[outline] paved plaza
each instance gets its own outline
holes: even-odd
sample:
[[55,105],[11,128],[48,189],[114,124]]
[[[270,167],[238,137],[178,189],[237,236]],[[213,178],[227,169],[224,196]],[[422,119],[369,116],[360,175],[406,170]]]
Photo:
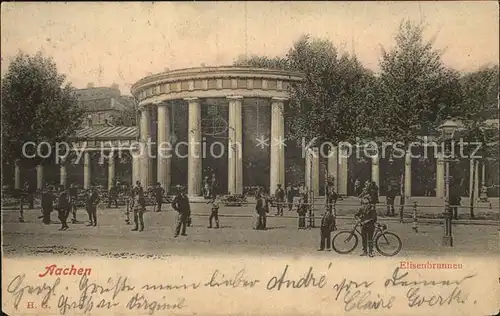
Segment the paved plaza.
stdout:
[[[285,211],[285,217],[274,217],[274,208],[270,213],[266,231],[253,230],[253,206],[233,207],[221,207],[220,212],[221,229],[211,229],[207,228],[210,209],[207,204],[197,203],[192,206],[193,226],[188,228],[188,236],[173,238],[176,213],[168,207],[162,212],[154,212],[148,211],[145,215],[146,230],[142,232],[131,232],[132,225],[125,225],[125,209],[107,209],[101,206],[98,212],[98,227],[86,227],[87,213],[82,209],[78,210],[77,217],[80,222],[76,224],[71,224],[68,231],[58,231],[59,225],[56,212],[52,213],[53,225],[43,225],[37,217],[41,214],[38,209],[25,211],[25,223],[18,223],[18,212],[14,210],[3,210],[3,233],[4,255],[15,256],[53,254],[85,254],[97,256],[126,257],[142,256],[153,257],[163,257],[173,255],[193,255],[234,253],[267,255],[290,254],[299,256],[314,254],[319,245],[319,228],[297,230],[296,213]],[[453,226],[454,247],[445,247],[441,245],[443,226],[439,220],[433,223],[420,223],[418,233],[413,232],[411,221],[400,224],[398,220],[380,218],[379,222],[388,224],[389,230],[400,236],[403,242],[403,249],[398,256],[402,258],[419,255],[472,255],[500,255],[499,236],[499,226],[492,222],[488,225],[470,225],[457,224]],[[338,229],[350,229],[354,222],[349,210],[343,209],[344,215],[338,219]],[[333,252],[318,255],[340,256]],[[360,248],[350,255],[359,255]]]

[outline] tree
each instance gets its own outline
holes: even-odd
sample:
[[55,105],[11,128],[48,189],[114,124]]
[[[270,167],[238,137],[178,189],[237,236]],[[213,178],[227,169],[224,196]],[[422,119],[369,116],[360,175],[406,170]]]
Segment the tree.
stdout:
[[[424,28],[420,25],[415,25],[408,21],[403,21],[400,25],[396,40],[395,47],[388,52],[382,47],[382,57],[380,63],[381,70],[379,79],[380,99],[381,104],[378,108],[378,115],[373,119],[379,123],[376,134],[385,141],[394,142],[398,141],[403,143],[407,149],[410,142],[416,141],[419,135],[428,135],[430,130],[435,129],[442,120],[448,116],[455,116],[459,114],[461,98],[458,73],[444,66],[441,60],[442,53],[433,48],[433,40],[427,41],[423,37]],[[401,210],[403,210],[404,200],[404,194],[401,194]],[[404,172],[402,178],[404,184]]]
[[355,56],[344,54],[340,55],[332,42],[323,39],[313,38],[305,35],[296,41],[285,57],[276,57],[272,58],[253,56],[248,59],[239,59],[234,65],[268,68],[297,71],[304,75],[303,81],[290,87],[290,100],[284,110],[284,116],[290,132],[285,137],[290,140],[306,140],[306,145],[310,140],[315,140],[310,147],[317,147],[319,143],[330,142],[334,145],[340,142],[354,142],[359,138],[367,137],[373,129],[370,115],[374,110],[376,77],[360,63]]
[[[492,159],[498,163],[498,127],[488,126],[489,119],[498,119],[498,98],[499,76],[499,70],[498,66],[486,67],[475,72],[464,75],[460,80],[461,91],[463,99],[461,105],[460,118],[465,130],[463,135],[467,143],[481,143],[481,150],[475,154],[482,157],[483,162],[488,159]],[[474,200],[478,197],[474,197],[474,187],[470,193],[470,215],[474,218]],[[479,171],[475,168],[475,162],[470,176],[474,178],[474,173]]]
[[31,159],[24,157],[22,152],[23,144],[30,141],[38,144],[43,141],[53,146],[58,142],[66,141],[74,131],[75,127],[80,125],[83,113],[78,106],[75,91],[69,83],[65,83],[65,76],[58,73],[55,63],[51,58],[46,58],[40,52],[33,56],[19,53],[10,63],[6,74],[2,81],[1,87],[2,93],[2,160],[5,162],[19,159],[24,163],[35,165],[39,163],[42,158],[38,157]]
[[111,122],[113,125],[122,126],[136,126],[137,124],[137,110],[134,102],[128,102],[124,104],[124,109],[122,110],[118,113],[112,115],[111,118]]

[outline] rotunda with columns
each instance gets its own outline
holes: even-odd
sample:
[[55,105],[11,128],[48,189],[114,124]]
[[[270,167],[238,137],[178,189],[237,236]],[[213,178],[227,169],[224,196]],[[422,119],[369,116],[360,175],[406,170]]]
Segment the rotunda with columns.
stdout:
[[234,194],[242,194],[245,186],[262,186],[274,192],[278,184],[285,184],[286,161],[285,156],[285,126],[283,111],[289,96],[288,87],[301,81],[302,77],[300,73],[279,70],[226,66],[183,69],[164,72],[148,76],[140,80],[132,86],[131,91],[139,105],[139,140],[143,149],[141,155],[133,159],[133,181],[139,180],[146,186],[159,182],[166,190],[175,185],[187,186],[188,196],[201,196],[203,183],[215,175],[219,185],[219,191]]

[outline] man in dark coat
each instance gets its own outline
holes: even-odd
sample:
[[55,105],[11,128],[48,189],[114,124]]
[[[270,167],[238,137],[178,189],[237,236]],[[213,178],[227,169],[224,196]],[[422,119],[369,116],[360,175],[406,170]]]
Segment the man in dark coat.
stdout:
[[258,219],[256,229],[259,230],[264,230],[266,229],[267,221],[267,213],[269,212],[269,208],[268,201],[265,195],[261,189],[257,197],[256,206],[256,211],[258,215]]
[[361,256],[369,255],[371,258],[373,255],[373,237],[375,229],[375,224],[377,220],[377,214],[375,210],[370,203],[372,202],[366,197],[362,199],[362,206],[355,216],[357,218],[360,220],[362,227],[361,231],[363,252],[362,252]]
[[154,189],[154,195],[156,206],[155,211],[160,213],[162,205],[163,201],[163,196],[165,192],[166,191],[162,188],[160,183],[158,181]]
[[100,201],[100,197],[97,188],[93,187],[90,191],[87,197],[86,206],[87,204],[87,211],[89,215],[89,224],[86,226],[97,226],[97,206]]
[[173,209],[178,212],[177,219],[177,223],[174,235],[174,237],[178,237],[179,233],[183,236],[187,236],[186,231],[187,222],[190,215],[190,207],[189,200],[185,192],[184,188],[178,186],[177,191],[178,191],[171,204]]
[[61,226],[60,230],[66,230],[70,227],[67,224],[67,220],[71,207],[67,190],[66,191],[62,185],[59,190],[59,194],[57,204],[58,218],[61,222]]
[[298,220],[298,229],[306,229],[306,215],[309,208],[308,201],[308,197],[307,190],[303,190],[300,194],[300,198],[297,206]]
[[338,199],[338,195],[334,188],[334,187],[333,183],[329,182],[327,188],[326,203],[325,208],[331,212],[333,219],[332,231],[336,230],[336,215],[334,211],[336,206],[336,203]]
[[395,216],[395,209],[394,204],[398,189],[397,188],[393,183],[389,183],[387,187],[386,198],[387,207],[386,211],[386,215],[389,216]]
[[285,198],[285,193],[281,186],[281,184],[277,184],[277,188],[274,195],[277,209],[277,215],[283,216],[283,206]]
[[320,247],[317,251],[321,251],[325,250],[325,243],[326,245],[326,250],[330,251],[331,245],[331,232],[333,231],[334,225],[334,218],[332,212],[328,209],[326,209],[324,214],[321,220],[320,233],[321,242],[320,243]]
[[42,193],[41,200],[41,204],[43,216],[43,223],[47,225],[50,224],[50,216],[53,210],[53,204],[55,200],[55,197],[50,186]]
[[[143,216],[146,209],[145,205],[146,201],[145,200],[144,191],[140,181],[136,181],[136,185],[133,190],[134,190],[133,194],[134,198],[133,206],[134,214],[134,221],[135,227],[131,230],[134,231],[143,231],[144,229],[144,221]],[[140,225],[140,230],[139,228]]]

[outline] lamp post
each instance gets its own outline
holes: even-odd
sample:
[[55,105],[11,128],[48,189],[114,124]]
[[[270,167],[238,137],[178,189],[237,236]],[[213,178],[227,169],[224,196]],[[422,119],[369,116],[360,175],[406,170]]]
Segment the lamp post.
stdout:
[[[453,137],[455,132],[458,128],[458,126],[456,122],[448,118],[444,123],[440,125],[438,129],[441,131],[444,144],[443,149],[447,155],[445,155],[445,205],[444,216],[445,220],[444,227],[444,233],[442,242],[444,246],[453,247],[452,224],[452,210],[450,206],[450,176],[449,165],[452,158],[449,153],[450,148],[447,146],[452,144]],[[451,154],[453,154],[453,150],[451,150]]]

